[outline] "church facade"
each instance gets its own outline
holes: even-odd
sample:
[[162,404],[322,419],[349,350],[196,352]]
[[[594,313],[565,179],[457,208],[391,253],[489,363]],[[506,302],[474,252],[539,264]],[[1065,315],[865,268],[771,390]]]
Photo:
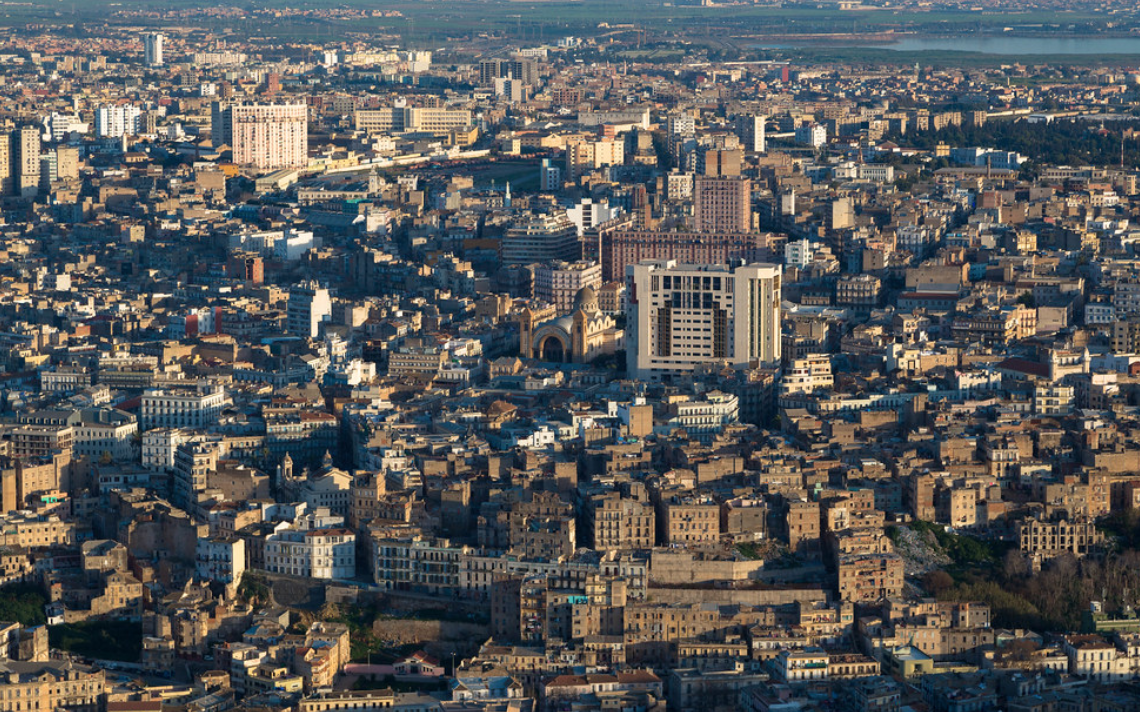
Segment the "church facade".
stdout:
[[520,327],[520,348],[522,356],[552,363],[588,363],[599,357],[613,354],[624,347],[624,330],[617,328],[615,319],[599,310],[597,295],[591,287],[585,287],[576,294],[573,309],[570,314],[536,323],[535,314],[529,309],[524,309],[519,317]]

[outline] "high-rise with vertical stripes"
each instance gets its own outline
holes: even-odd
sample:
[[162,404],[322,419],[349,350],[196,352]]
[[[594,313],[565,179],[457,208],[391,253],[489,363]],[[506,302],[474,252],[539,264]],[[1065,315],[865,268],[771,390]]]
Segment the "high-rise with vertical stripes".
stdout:
[[658,381],[689,374],[700,364],[723,364],[739,368],[779,363],[781,347],[781,287],[782,269],[779,265],[759,263],[737,266],[701,264],[682,264],[672,260],[653,260],[627,266],[626,272],[627,326],[626,332],[627,370],[632,379]]

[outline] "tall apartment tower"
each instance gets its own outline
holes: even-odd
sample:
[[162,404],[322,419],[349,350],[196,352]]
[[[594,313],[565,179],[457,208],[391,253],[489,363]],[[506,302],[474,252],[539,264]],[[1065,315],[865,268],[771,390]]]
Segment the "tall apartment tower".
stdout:
[[526,265],[534,263],[547,263],[556,261],[575,262],[581,258],[581,244],[578,234],[578,228],[564,211],[555,214],[543,215],[534,215],[520,221],[509,228],[501,241],[500,258],[503,265]]
[[10,195],[14,192],[13,169],[11,157],[11,142],[9,136],[0,133],[0,195]]
[[736,134],[747,152],[762,153],[766,151],[766,117],[762,115],[739,115],[736,120]]
[[496,79],[511,79],[519,81],[526,85],[536,84],[538,80],[538,67],[534,60],[520,57],[513,57],[509,59],[489,59],[480,61],[479,69],[480,73],[480,84],[487,86],[494,85]]
[[712,177],[727,177],[740,175],[743,161],[743,153],[738,149],[708,149],[702,155],[701,173],[705,176]]
[[696,128],[695,121],[690,114],[678,114],[667,117],[666,132],[669,153],[675,161],[680,161],[686,144],[694,138]]
[[332,314],[332,304],[329,291],[314,281],[308,281],[294,286],[290,289],[287,303],[286,330],[293,335],[315,338],[319,335],[320,323],[331,320]]
[[147,33],[143,35],[144,47],[144,61],[147,67],[158,67],[162,66],[164,62],[163,57],[164,36],[159,33]]
[[[725,233],[750,231],[752,226],[751,191],[751,182],[748,178],[737,175],[697,176],[694,181],[694,226],[696,231]],[[708,160],[706,156],[706,168]]]
[[844,196],[835,199],[831,204],[830,223],[831,230],[841,230],[850,228],[854,226],[854,214],[852,200],[851,196]]
[[141,119],[143,112],[139,107],[131,104],[123,104],[119,105],[101,105],[96,109],[95,118],[95,132],[98,137],[111,137],[132,136],[139,133]]
[[213,102],[211,132],[215,147],[223,144],[230,145],[234,164],[264,171],[271,171],[307,165],[308,123],[307,106],[303,103],[231,103]]
[[39,193],[41,139],[40,130],[34,126],[23,126],[13,131],[10,135],[9,155],[11,168],[12,193],[24,197],[34,197]]
[[691,372],[699,364],[728,364],[737,368],[779,363],[781,344],[781,266],[772,264],[756,263],[740,266],[680,264],[674,260],[653,260],[626,267],[627,323],[627,370],[631,379],[656,381]]

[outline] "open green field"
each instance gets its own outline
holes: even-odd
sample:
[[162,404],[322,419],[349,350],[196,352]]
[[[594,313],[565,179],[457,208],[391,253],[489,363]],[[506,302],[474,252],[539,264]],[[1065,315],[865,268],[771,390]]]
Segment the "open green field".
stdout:
[[471,172],[476,188],[489,188],[493,185],[499,188],[505,188],[506,183],[510,182],[513,191],[538,191],[539,183],[538,175],[540,166],[539,162],[500,162],[477,169]]
[[[457,0],[453,2],[386,2],[381,5],[357,0],[268,0],[260,3],[232,2],[232,7],[259,10],[288,7],[309,9],[353,7],[401,12],[403,17],[362,18],[351,20],[287,19],[213,20],[206,18],[192,24],[206,28],[214,24],[243,34],[256,29],[273,36],[298,33],[298,26],[309,28],[314,36],[337,34],[337,30],[357,32],[381,31],[407,33],[427,41],[455,35],[486,32],[531,39],[551,39],[567,34],[599,36],[615,29],[598,26],[630,24],[647,31],[687,31],[707,25],[743,32],[773,33],[862,32],[883,29],[919,29],[948,32],[996,26],[1054,24],[1062,26],[1101,21],[1109,16],[1083,12],[1046,11],[985,13],[980,12],[891,10],[844,12],[812,7],[719,6],[707,7],[630,0],[565,2],[526,2]],[[212,6],[208,4],[162,2],[158,0],[96,0],[92,2],[35,0],[28,4],[0,5],[0,24],[13,25],[27,22],[64,23],[100,20],[116,24],[141,24],[141,18],[116,18],[114,12],[137,10],[157,11]],[[169,24],[189,24],[185,20],[171,19]]]

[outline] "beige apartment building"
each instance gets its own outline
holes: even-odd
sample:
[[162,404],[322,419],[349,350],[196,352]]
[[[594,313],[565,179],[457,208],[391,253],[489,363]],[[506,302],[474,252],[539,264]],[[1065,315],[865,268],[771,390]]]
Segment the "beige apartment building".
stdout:
[[840,557],[838,565],[838,588],[840,598],[845,601],[860,602],[874,602],[900,595],[903,589],[904,567],[902,558],[895,553],[880,554],[851,555]]
[[751,231],[752,223],[751,196],[751,179],[738,176],[697,176],[694,183],[694,219],[695,229],[699,232],[718,232],[741,233]]
[[598,550],[621,549],[644,549],[654,546],[655,530],[655,513],[652,507],[645,503],[621,497],[615,493],[597,497],[591,503],[593,526],[593,548]]
[[0,712],[32,712],[36,710],[49,710],[66,709],[70,712],[98,712],[104,693],[104,671],[95,670],[64,661],[54,661],[49,663],[27,662],[5,662],[4,667],[8,669],[0,674]]
[[699,499],[688,497],[675,497],[661,503],[659,507],[659,517],[661,532],[661,541],[666,544],[702,544],[715,543],[720,538],[720,506],[711,499]]

